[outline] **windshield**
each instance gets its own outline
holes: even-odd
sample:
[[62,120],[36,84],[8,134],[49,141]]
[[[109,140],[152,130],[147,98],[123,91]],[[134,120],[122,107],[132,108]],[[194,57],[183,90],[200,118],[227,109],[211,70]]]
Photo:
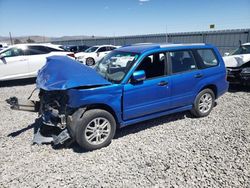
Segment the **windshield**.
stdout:
[[109,81],[110,81],[114,83],[120,83],[132,66],[139,56],[139,54],[135,53],[127,52],[113,51],[110,53],[97,63],[95,70],[102,76]]
[[250,45],[245,45],[241,46],[231,53],[231,55],[235,55],[246,54],[250,54]]
[[91,47],[86,50],[84,51],[88,53],[94,52],[99,48],[97,47]]

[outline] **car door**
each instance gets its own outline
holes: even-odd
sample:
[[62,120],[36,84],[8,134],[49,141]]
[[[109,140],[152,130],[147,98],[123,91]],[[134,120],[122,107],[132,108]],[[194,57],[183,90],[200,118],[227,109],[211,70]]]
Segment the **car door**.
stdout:
[[171,66],[171,77],[170,75],[172,85],[171,86],[171,104],[172,108],[176,108],[181,107],[192,104],[196,95],[195,90],[197,85],[201,80],[203,76],[202,71],[198,69],[195,59],[191,50],[178,50],[176,51],[172,51],[169,53],[171,62],[170,64]]
[[20,48],[14,47],[9,49],[8,49],[0,53],[1,58],[0,61],[0,79],[12,79],[25,77],[25,76],[28,72],[28,60],[26,56],[24,54],[22,49]]
[[44,66],[46,62],[46,58],[50,51],[44,46],[35,45],[33,46],[28,46],[28,48],[23,52],[27,55],[28,59],[28,66],[29,74],[33,76],[36,76],[39,69],[40,69]]
[[[167,65],[166,56],[164,53],[155,53],[144,58],[140,63],[136,70],[144,70],[146,75],[146,80],[139,83],[135,83],[129,82],[124,86],[123,101],[123,119],[126,120],[132,119],[163,111],[164,111],[170,108],[170,103],[169,99],[170,95],[170,83],[168,75],[166,69]],[[164,58],[161,57],[164,56]]]
[[103,47],[100,47],[97,51],[97,55],[96,62],[100,60],[101,59],[110,52],[110,51],[109,47],[105,47],[107,46]]

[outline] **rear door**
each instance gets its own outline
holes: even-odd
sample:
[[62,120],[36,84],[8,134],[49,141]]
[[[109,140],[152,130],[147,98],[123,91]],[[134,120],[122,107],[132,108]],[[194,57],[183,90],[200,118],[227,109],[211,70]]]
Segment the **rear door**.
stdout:
[[14,47],[4,51],[0,54],[2,57],[0,60],[0,79],[5,79],[20,78],[25,76],[28,72],[28,60],[26,56],[24,55],[23,50],[23,49],[15,47]]
[[167,74],[167,68],[166,55],[163,53],[155,53],[144,58],[139,65],[136,70],[144,70],[146,74],[146,80],[139,83],[128,83],[124,86],[123,103],[123,119],[126,120],[132,119],[159,112],[164,111],[170,108],[170,99],[169,101],[170,93],[170,86],[169,88],[170,82],[169,77]]
[[27,54],[28,60],[29,73],[35,76],[36,76],[38,71],[41,67],[45,65],[46,61],[46,57],[47,57],[50,51],[44,46],[35,45],[33,46],[28,46],[28,47],[25,51],[26,56]]
[[[216,76],[218,80],[222,80],[225,79],[225,70],[224,66],[220,68],[218,68],[219,62],[215,53],[213,50],[214,49],[207,48],[209,49],[199,49],[193,50],[194,55],[197,61],[198,65],[202,71],[203,77],[209,80],[216,80]],[[212,79],[209,79],[210,78]]]
[[169,53],[171,58],[171,79],[172,83],[171,88],[171,104],[172,108],[176,108],[181,107],[192,104],[196,96],[196,92],[195,92],[197,84],[202,80],[204,76],[202,72],[202,70],[199,70],[197,65],[193,54],[191,50],[180,50],[176,51],[172,51]]

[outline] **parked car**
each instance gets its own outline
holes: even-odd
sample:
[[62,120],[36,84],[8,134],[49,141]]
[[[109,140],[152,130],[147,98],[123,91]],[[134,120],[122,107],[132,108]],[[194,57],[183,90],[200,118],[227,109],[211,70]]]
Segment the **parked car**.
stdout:
[[103,58],[106,55],[113,50],[117,48],[117,46],[109,45],[100,45],[98,46],[94,46],[87,49],[86,51],[77,53],[75,54],[76,60],[78,60],[80,62],[89,66],[92,66],[96,64],[96,62]]
[[7,43],[0,43],[0,51],[1,51],[6,48],[8,47]]
[[250,43],[246,43],[242,45],[241,46],[231,53],[227,54],[226,52],[226,56],[223,57],[225,64],[225,65],[227,68],[227,73],[228,81],[231,83],[241,84],[246,85],[250,85]]
[[37,76],[37,72],[41,67],[45,65],[47,57],[55,55],[70,56],[68,57],[74,58],[74,53],[65,51],[56,45],[50,44],[17,44],[19,45],[14,45],[8,48],[1,51],[0,54],[0,81],[17,79],[35,77]]
[[[218,51],[214,46],[205,44],[170,44],[164,45],[152,44],[150,45],[141,45],[122,47],[111,52],[100,61],[93,69],[67,58],[54,56],[49,58],[47,63],[39,72],[37,79],[37,86],[40,90],[40,102],[33,101],[20,104],[16,98],[11,98],[7,101],[13,109],[26,110],[28,105],[30,111],[39,111],[43,122],[36,136],[34,142],[40,143],[51,142],[58,145],[74,139],[83,148],[87,150],[92,150],[101,148],[108,145],[114,136],[117,128],[120,128],[143,121],[173,113],[189,110],[196,117],[201,117],[208,116],[215,104],[215,100],[227,91],[228,87],[228,83],[226,80],[226,70],[223,60]],[[44,130],[49,127],[51,137],[42,137]],[[56,131],[51,131],[52,126]]]
[[75,52],[73,53],[83,52],[89,48],[91,47],[84,45],[77,45],[79,46],[75,45],[67,45],[69,46],[64,46],[64,48],[66,51]]

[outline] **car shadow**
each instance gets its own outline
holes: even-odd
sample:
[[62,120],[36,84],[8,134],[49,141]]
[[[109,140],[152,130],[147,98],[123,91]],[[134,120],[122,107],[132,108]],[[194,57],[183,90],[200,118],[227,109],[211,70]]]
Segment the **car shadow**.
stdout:
[[[119,139],[126,136],[143,131],[147,129],[150,129],[157,126],[171,122],[180,120],[186,118],[193,118],[191,114],[187,111],[186,112],[182,112],[169,115],[149,120],[131,125],[125,127],[117,130],[115,135],[114,140]],[[65,148],[72,149],[74,152],[79,153],[83,153],[90,152],[92,151],[87,151],[82,148],[73,140],[73,141],[66,142],[64,145],[51,145],[52,148],[56,150],[65,149]],[[9,137],[16,137],[28,130],[32,129],[34,130],[34,134],[36,133],[41,124],[41,119],[37,118],[34,123],[31,124],[26,127],[19,130],[13,132],[7,135]]]
[[[176,121],[183,119],[187,117],[192,117],[192,116],[189,112],[185,111],[187,112],[182,112],[169,115],[158,118],[153,119],[142,122],[127,126],[123,128],[117,130],[116,133],[115,137],[113,138],[114,140],[119,139],[126,136],[143,131],[147,129],[150,129],[157,126],[171,122]],[[87,151],[81,148],[78,144],[74,142],[69,148],[72,148],[74,152],[79,153],[83,153],[90,152],[92,151]]]
[[230,84],[229,87],[228,92],[232,93],[243,92],[250,92],[250,85],[246,86],[237,84]]
[[12,80],[6,81],[0,81],[0,87],[8,87],[19,86],[23,86],[33,84],[36,82],[36,78],[27,78],[25,79]]
[[36,133],[36,130],[37,132],[39,125],[40,127],[41,121],[40,119],[36,119],[35,122],[29,125],[28,126],[21,129],[13,132],[7,135],[7,137],[16,137],[25,132],[26,131],[31,130],[29,129],[34,129],[34,133]]

